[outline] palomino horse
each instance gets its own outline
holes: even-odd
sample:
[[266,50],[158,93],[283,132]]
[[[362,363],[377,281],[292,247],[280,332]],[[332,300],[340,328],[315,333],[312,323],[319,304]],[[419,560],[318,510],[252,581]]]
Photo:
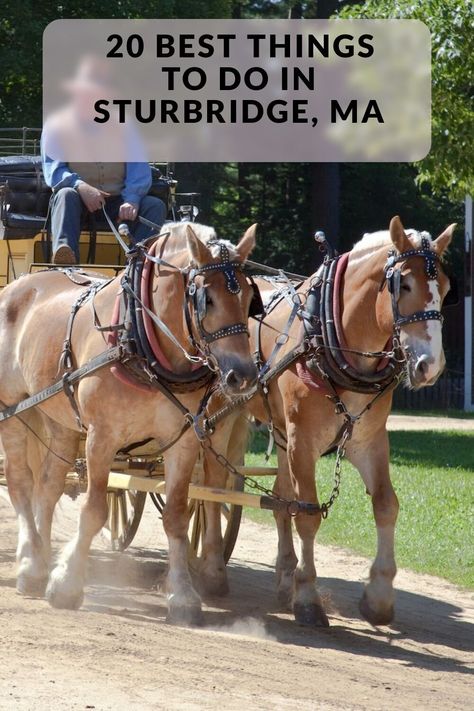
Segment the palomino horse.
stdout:
[[[403,353],[406,384],[414,389],[433,384],[445,366],[439,311],[450,282],[438,263],[450,243],[455,225],[451,225],[434,241],[425,233],[404,230],[399,218],[393,218],[389,230],[366,235],[351,251],[340,287],[340,323],[346,348],[355,351],[350,356],[353,367],[365,377],[376,371],[378,361],[357,354],[361,351],[381,352],[394,334],[394,320],[399,320],[399,341]],[[259,421],[268,422],[270,411],[276,431],[286,434],[286,448],[278,448],[278,474],[273,492],[286,499],[318,502],[315,480],[315,463],[336,441],[343,421],[322,384],[299,377],[300,364],[287,369],[271,382],[267,407],[261,396],[254,397],[249,404],[250,411]],[[396,571],[394,552],[394,532],[399,504],[389,476],[389,443],[386,426],[393,395],[388,390],[373,403],[354,426],[352,436],[346,444],[347,458],[359,471],[372,501],[377,533],[377,552],[360,605],[361,614],[373,624],[388,624],[393,618],[393,581]],[[318,592],[314,556],[314,540],[321,522],[321,515],[298,514],[294,521],[300,541],[300,554],[295,554],[291,518],[287,512],[275,512],[279,540],[276,569],[279,600],[293,608],[297,622],[326,627],[329,623]],[[219,520],[215,511],[208,511],[207,517],[211,524],[203,550],[202,568],[205,579],[215,591],[225,591],[228,584],[220,548]],[[284,331],[292,308],[284,298],[266,318],[261,330],[261,354],[264,363],[275,347],[275,335]],[[241,430],[247,428],[246,419],[237,415],[215,431],[214,448],[225,453],[228,439],[232,449],[245,438]],[[360,413],[375,396],[337,388],[338,394],[350,413]],[[405,255],[391,267],[400,273],[399,291],[393,301],[384,277],[389,249],[396,256]],[[301,322],[295,319],[288,342],[277,357],[282,358],[301,341]],[[222,481],[223,471],[213,456],[207,453],[206,469],[210,481]],[[314,274],[298,291],[305,295],[314,280]],[[425,247],[428,258],[410,253]],[[265,281],[258,280],[261,293],[265,295]],[[428,275],[427,262],[438,267]]]
[[[153,437],[161,447],[169,446],[183,429],[183,413],[166,396],[126,376],[118,364],[119,373],[107,366],[80,380],[75,393],[77,413],[64,393],[44,402],[34,412],[7,420],[0,425],[0,435],[5,455],[5,470],[10,496],[19,520],[17,589],[24,594],[46,595],[52,606],[77,609],[82,603],[87,558],[92,540],[107,519],[107,480],[116,452],[128,444]],[[214,230],[201,225],[169,224],[154,246],[155,262],[151,262],[149,288],[150,312],[167,324],[174,340],[152,325],[163,356],[176,374],[187,375],[193,367],[185,353],[187,348],[194,357],[205,354],[200,362],[210,362],[227,397],[244,394],[255,386],[257,372],[250,355],[246,323],[254,290],[240,269],[254,246],[256,225],[249,228],[236,247],[215,237]],[[71,279],[62,271],[45,271],[20,278],[3,290],[0,299],[0,399],[3,406],[15,403],[57,381],[62,372],[58,366],[72,306],[85,289],[73,282],[81,279],[72,272]],[[191,427],[164,454],[167,502],[163,521],[169,544],[168,603],[170,618],[192,619],[200,614],[200,598],[193,589],[187,565],[188,487],[200,445]],[[65,547],[49,576],[52,513],[64,487],[64,479],[77,454],[80,435],[76,414],[87,431],[85,446],[89,486],[81,512],[77,534]],[[77,312],[72,328],[71,351],[75,368],[107,350],[113,314],[122,284],[120,275],[100,288]],[[196,413],[204,391],[202,384],[196,389],[181,387],[180,401],[189,410]],[[27,458],[28,441],[41,427],[43,434],[43,460]],[[207,305],[205,317],[198,318],[196,303],[188,298],[191,292],[201,294]],[[187,319],[182,305],[188,301]],[[33,500],[34,483],[38,496]]]

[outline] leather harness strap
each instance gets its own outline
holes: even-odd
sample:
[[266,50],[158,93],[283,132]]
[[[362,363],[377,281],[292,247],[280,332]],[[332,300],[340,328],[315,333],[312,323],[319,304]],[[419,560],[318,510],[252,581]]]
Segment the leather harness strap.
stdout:
[[116,346],[91,359],[79,368],[66,373],[60,380],[36,394],[25,399],[0,411],[0,422],[4,421],[20,413],[30,409],[38,405],[64,390],[66,386],[72,386],[82,378],[95,372],[107,365],[122,360],[123,354],[121,346]]

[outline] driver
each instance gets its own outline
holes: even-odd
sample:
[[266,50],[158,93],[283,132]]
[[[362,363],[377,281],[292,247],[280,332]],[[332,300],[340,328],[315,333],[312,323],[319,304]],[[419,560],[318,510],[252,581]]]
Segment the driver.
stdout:
[[148,163],[65,163],[54,160],[42,153],[43,170],[46,183],[52,188],[51,221],[53,245],[53,263],[59,265],[70,265],[79,262],[79,242],[82,218],[86,212],[95,213],[104,207],[112,220],[127,221],[133,222],[130,231],[133,241],[138,242],[148,238],[156,231],[136,221],[139,214],[160,227],[166,219],[167,209],[163,201],[156,197],[147,194],[151,184],[151,169]]
[[[80,63],[74,77],[63,85],[69,95],[69,101],[46,120],[41,139],[41,151],[44,177],[48,186],[52,188],[51,218],[53,247],[53,264],[68,265],[79,262],[79,242],[82,218],[86,212],[95,213],[104,207],[112,221],[127,221],[131,223],[130,232],[134,242],[143,241],[159,230],[166,218],[167,208],[161,199],[147,194],[152,183],[151,168],[147,162],[94,162],[99,144],[105,137],[100,133],[95,134],[88,128],[91,108],[97,97],[112,90],[107,66],[95,56],[85,56]],[[139,160],[143,155],[139,142],[136,137],[109,129],[107,136],[110,141],[115,140],[118,147],[126,145],[126,161],[129,156]],[[81,148],[75,152],[85,162],[65,162],[50,156],[65,157],[59,147],[71,145]],[[138,215],[158,225],[156,230],[137,222]]]

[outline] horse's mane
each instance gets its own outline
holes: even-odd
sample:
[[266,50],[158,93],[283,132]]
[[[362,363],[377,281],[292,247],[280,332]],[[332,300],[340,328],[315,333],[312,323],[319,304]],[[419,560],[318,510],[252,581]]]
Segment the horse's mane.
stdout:
[[[365,233],[361,239],[353,247],[351,256],[361,258],[369,254],[382,247],[388,247],[392,244],[389,230],[381,230],[371,233]],[[408,229],[404,231],[414,248],[419,248],[423,237],[427,238],[431,244],[433,239],[428,232],[424,231],[420,232],[414,229]]]
[[[216,231],[213,227],[208,226],[197,223],[185,222],[172,222],[164,224],[159,236],[160,237],[170,233],[166,244],[165,251],[166,255],[170,256],[187,249],[186,233],[189,224],[199,240],[206,244],[217,239]],[[230,259],[238,259],[236,248],[229,240],[219,240],[227,246],[229,253]],[[220,257],[220,252],[219,246],[211,244],[209,247],[213,257]]]

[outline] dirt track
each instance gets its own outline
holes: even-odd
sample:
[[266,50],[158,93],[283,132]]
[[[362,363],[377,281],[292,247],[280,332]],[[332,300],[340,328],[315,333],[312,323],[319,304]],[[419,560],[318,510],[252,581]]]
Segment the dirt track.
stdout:
[[389,415],[387,428],[391,431],[401,430],[410,431],[437,430],[474,431],[474,419],[470,418],[437,417],[417,415]]
[[[79,613],[51,610],[45,601],[20,598],[14,587],[15,518],[7,501],[0,497],[0,629],[2,653],[0,667],[0,709],[44,711],[94,708],[99,710],[196,709],[238,710],[247,709],[391,709],[472,708],[472,689],[474,604],[470,595],[441,580],[402,571],[398,577],[397,621],[392,629],[374,629],[358,617],[357,602],[368,567],[368,561],[334,548],[318,548],[320,581],[331,606],[331,629],[310,631],[296,626],[276,605],[272,569],[275,547],[275,531],[245,520],[230,569],[231,595],[225,600],[207,601],[204,629],[175,628],[166,624],[164,599],[155,588],[165,569],[163,532],[153,509],[148,509],[133,548],[126,554],[109,553],[103,540],[97,540],[91,566],[85,606]],[[64,540],[64,532],[73,530],[77,505],[64,500],[56,524],[56,541]]]

